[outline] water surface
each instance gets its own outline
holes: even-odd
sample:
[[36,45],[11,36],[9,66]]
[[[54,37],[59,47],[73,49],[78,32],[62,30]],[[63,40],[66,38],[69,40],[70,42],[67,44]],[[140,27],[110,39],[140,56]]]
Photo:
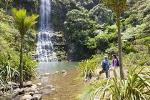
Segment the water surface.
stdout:
[[70,62],[64,61],[62,62],[40,62],[38,66],[37,70],[40,74],[49,73],[55,73],[56,71],[67,70],[74,69],[76,66],[77,68],[78,62]]

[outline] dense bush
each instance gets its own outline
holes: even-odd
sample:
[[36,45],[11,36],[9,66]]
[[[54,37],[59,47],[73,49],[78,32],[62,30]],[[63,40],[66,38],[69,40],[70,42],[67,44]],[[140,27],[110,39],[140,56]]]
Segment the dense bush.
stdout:
[[115,41],[116,37],[115,33],[107,34],[109,33],[101,33],[103,34],[99,34],[94,38],[96,39],[97,47],[98,49],[104,52],[108,47],[109,49],[110,43],[114,42],[117,43],[115,42],[116,40]]
[[133,65],[142,66],[146,65],[144,66],[150,66],[149,57],[149,55],[145,53],[131,53],[129,54],[124,56],[124,65],[125,67],[129,67]]
[[117,100],[137,100],[139,99],[144,100],[148,100],[150,97],[150,93],[149,95],[150,89],[150,77],[149,79],[150,71],[147,67],[131,67],[127,76],[126,79],[123,80],[115,78],[106,80],[97,81],[89,86],[87,90],[86,89],[86,93],[82,96],[83,100],[103,99],[104,100],[108,99]]
[[134,47],[130,42],[124,42],[123,45],[122,49],[124,53],[128,54],[132,52],[134,53],[138,52],[137,51]]
[[37,65],[35,64],[38,64],[34,61],[33,60],[31,56],[33,56],[28,54],[27,56],[25,53],[24,58],[24,68],[23,66],[24,76],[23,74],[25,82],[26,80],[30,80],[36,76],[36,69]]
[[[3,10],[0,10],[0,18],[1,16],[0,23],[0,36],[1,34],[0,41],[0,69],[4,69],[2,73],[9,71],[10,68],[11,72],[15,71],[16,72],[18,71],[19,61],[19,44],[20,40],[19,37],[18,32],[14,26],[13,18],[5,13]],[[30,31],[25,38],[25,41],[27,41],[25,45],[25,47],[24,51],[26,55],[25,56],[25,61],[24,72],[27,72],[23,75],[25,76],[25,80],[28,80],[35,75],[35,71],[34,71],[36,67],[35,65],[36,63],[32,60],[31,56],[31,52],[35,50],[35,31]],[[14,76],[16,77],[15,79],[12,74],[11,76],[11,79],[8,81],[16,81],[16,79],[18,76]],[[1,78],[5,80],[6,80],[5,78],[7,73],[4,74],[0,76],[2,76]],[[5,77],[3,77],[4,75]],[[18,79],[17,80],[18,82]]]
[[94,72],[100,64],[101,61],[103,57],[101,56],[103,55],[95,55],[89,59],[81,61],[79,64],[79,68],[83,74],[83,75],[87,75],[85,74],[89,72],[95,73]]
[[69,45],[73,44],[75,48],[72,53],[75,59],[76,58],[81,59],[86,58],[92,55],[95,52],[91,49],[93,49],[93,46],[95,46],[95,41],[93,38],[97,35],[93,33],[96,32],[94,31],[100,28],[99,24],[98,24],[92,19],[91,19],[89,14],[87,10],[82,8],[79,10],[75,10],[77,9],[72,10],[67,13],[67,19],[65,23],[65,31],[66,31],[65,35],[66,43],[68,46],[69,50],[70,49],[72,48],[69,48]]

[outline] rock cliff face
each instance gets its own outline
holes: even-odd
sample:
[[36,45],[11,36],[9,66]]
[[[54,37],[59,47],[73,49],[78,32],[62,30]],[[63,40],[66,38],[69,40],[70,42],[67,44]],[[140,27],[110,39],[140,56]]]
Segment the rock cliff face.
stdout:
[[65,40],[62,32],[55,32],[54,34],[56,35],[52,36],[52,40],[54,48],[54,52],[55,51],[57,55],[58,61],[65,60],[67,59],[66,54],[66,49]]

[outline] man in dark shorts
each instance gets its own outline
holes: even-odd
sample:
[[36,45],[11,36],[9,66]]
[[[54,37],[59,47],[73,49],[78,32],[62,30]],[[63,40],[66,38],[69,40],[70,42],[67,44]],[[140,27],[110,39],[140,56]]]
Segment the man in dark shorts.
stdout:
[[103,72],[104,73],[106,74],[106,78],[110,77],[109,76],[109,70],[110,64],[107,56],[105,56],[103,61],[101,62],[102,70],[99,72],[100,76]]

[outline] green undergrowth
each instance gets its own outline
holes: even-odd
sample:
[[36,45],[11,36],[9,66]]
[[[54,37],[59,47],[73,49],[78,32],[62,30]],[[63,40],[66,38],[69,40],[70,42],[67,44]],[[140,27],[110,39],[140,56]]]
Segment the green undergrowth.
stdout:
[[99,80],[92,83],[88,86],[86,88],[82,96],[81,95],[81,100],[93,100],[97,98],[99,100],[104,100],[108,99],[115,100],[148,100],[150,97],[150,70],[147,66],[143,67],[138,66],[136,67],[131,67],[129,68],[127,77],[123,80],[119,79],[121,78],[104,79]]
[[[17,29],[13,26],[15,26],[14,20],[11,15],[6,14],[6,13],[4,10],[0,9],[0,44],[0,82],[1,86],[8,83],[9,81],[18,82],[19,72],[18,74],[19,68],[18,70],[19,64],[19,51],[20,44],[19,46],[20,40],[20,36]],[[34,51],[35,47],[35,31],[33,30],[31,30],[25,38],[25,41],[27,42],[24,43],[25,47],[24,51],[23,49],[24,55],[24,69],[23,67],[24,73],[24,81],[31,80],[31,78],[35,76],[35,73],[36,63],[32,58],[32,52]]]

